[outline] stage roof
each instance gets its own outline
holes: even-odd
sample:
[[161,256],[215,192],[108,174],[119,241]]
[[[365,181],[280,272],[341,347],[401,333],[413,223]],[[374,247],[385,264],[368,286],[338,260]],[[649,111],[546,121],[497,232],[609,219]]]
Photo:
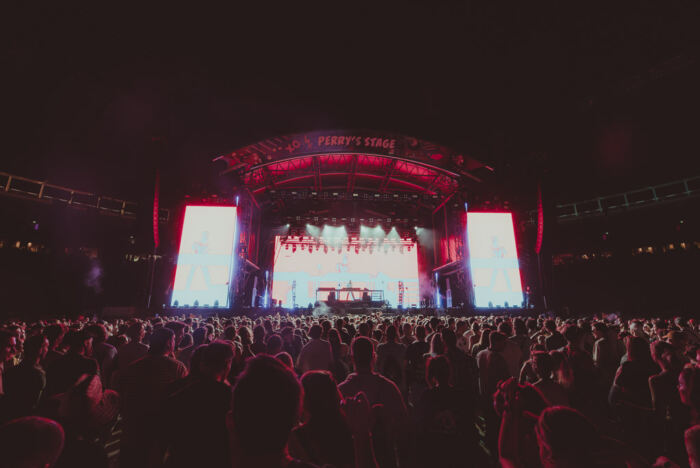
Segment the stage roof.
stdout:
[[362,130],[331,130],[281,136],[257,142],[215,159],[227,163],[222,174],[237,173],[250,192],[257,198],[270,191],[287,190],[331,191],[348,193],[361,192],[390,193],[417,193],[445,198],[455,193],[465,183],[481,183],[480,174],[493,171],[490,167],[475,159],[438,144],[402,135]]

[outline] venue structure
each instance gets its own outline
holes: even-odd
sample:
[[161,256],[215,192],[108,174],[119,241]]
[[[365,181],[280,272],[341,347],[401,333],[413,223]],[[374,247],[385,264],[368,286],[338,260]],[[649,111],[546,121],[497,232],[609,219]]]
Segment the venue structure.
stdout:
[[183,212],[180,245],[170,301],[171,308],[276,308],[289,309],[328,308],[339,312],[362,308],[508,308],[525,306],[512,213],[506,210],[470,210],[470,205],[493,170],[484,163],[447,147],[411,137],[371,131],[333,130],[281,136],[260,141],[214,159],[214,164],[221,164],[221,177],[231,189],[229,194],[188,202]]

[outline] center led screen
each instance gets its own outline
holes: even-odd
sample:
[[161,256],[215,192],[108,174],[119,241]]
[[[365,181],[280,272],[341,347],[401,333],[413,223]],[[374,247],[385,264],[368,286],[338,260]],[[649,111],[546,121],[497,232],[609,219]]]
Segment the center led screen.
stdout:
[[467,212],[467,232],[469,251],[469,263],[473,286],[475,307],[522,307],[523,297],[512,215],[511,213],[489,213]]
[[275,256],[273,276],[272,298],[287,308],[296,307],[305,307],[316,302],[319,288],[324,289],[318,293],[318,301],[327,301],[330,289],[341,289],[336,299],[344,302],[362,299],[362,292],[354,292],[342,291],[350,288],[371,291],[382,291],[384,299],[394,308],[401,304],[406,308],[419,305],[419,292],[418,269],[416,245],[412,244],[410,249],[406,246],[380,247],[373,250],[342,247],[332,250],[328,247],[327,254],[322,245],[317,251],[312,244],[304,249],[284,244],[278,235],[275,244]]
[[236,206],[200,206],[190,205],[185,208],[185,213],[171,301],[172,306],[191,306],[227,307],[229,302],[229,289],[235,257],[234,245],[236,233]]

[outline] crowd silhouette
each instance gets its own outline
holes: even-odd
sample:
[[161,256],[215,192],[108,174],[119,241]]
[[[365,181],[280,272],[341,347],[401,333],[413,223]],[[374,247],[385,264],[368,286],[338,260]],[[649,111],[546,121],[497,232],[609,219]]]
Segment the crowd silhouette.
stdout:
[[531,467],[700,466],[700,331],[694,319],[622,318],[615,316],[577,318],[485,316],[462,317],[368,313],[343,316],[293,316],[277,313],[256,318],[184,316],[103,320],[69,319],[4,323],[0,329],[0,467],[289,467]]

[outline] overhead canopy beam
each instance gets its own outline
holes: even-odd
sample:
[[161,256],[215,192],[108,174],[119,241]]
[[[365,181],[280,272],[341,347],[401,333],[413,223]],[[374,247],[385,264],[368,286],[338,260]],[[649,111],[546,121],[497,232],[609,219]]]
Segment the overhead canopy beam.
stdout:
[[392,159],[389,169],[387,171],[385,176],[380,185],[380,194],[385,192],[392,177],[396,169],[398,163],[398,159]]
[[321,179],[320,168],[320,161],[319,156],[314,156],[313,159],[313,164],[315,171],[315,178],[314,182],[316,191],[321,191],[322,189]]
[[352,156],[351,169],[348,178],[347,193],[349,194],[354,191],[357,173],[358,155],[356,154]]

